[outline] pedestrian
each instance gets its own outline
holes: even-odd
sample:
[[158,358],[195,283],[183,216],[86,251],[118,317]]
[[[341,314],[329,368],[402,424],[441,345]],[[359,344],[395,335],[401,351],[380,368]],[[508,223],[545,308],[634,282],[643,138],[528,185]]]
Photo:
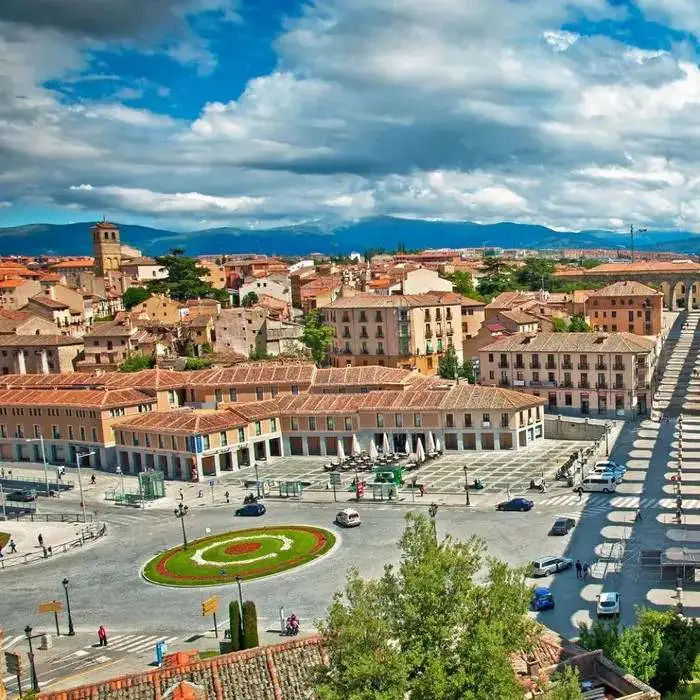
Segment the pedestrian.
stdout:
[[2,548],[0,545],[0,559],[3,559],[4,557],[3,553],[2,552]]
[[589,572],[589,566],[588,562],[584,562],[582,566],[582,577],[585,581],[587,579]]
[[90,481],[91,485],[95,485],[96,482],[96,478],[94,472],[91,476],[91,480]]
[[17,552],[16,544],[12,538],[9,540],[10,553],[14,553],[13,554]]
[[226,502],[228,505],[230,501],[230,495],[228,490],[224,493],[226,500]]
[[99,646],[108,646],[107,634],[106,629],[101,624],[98,630],[98,634]]
[[580,579],[582,576],[582,565],[580,561],[581,560],[577,560],[575,564],[577,579]]
[[582,488],[578,488],[577,490],[578,496],[578,501],[580,502],[582,499],[582,495],[583,491]]
[[425,492],[425,488],[424,484],[420,483],[418,489],[419,487],[419,493],[421,497],[424,496]]
[[12,470],[10,469],[8,469],[8,473],[7,471],[8,477],[10,479],[12,479]]
[[42,535],[41,532],[38,536],[38,542],[39,546],[43,548],[43,546],[44,540]]
[[198,498],[202,498],[203,496],[203,490],[201,489],[199,489],[198,494]]
[[180,501],[183,501],[184,499],[184,495],[182,489],[180,489],[179,492],[179,497]]
[[0,478],[4,479],[5,477],[5,471],[4,467],[2,468],[0,468]]

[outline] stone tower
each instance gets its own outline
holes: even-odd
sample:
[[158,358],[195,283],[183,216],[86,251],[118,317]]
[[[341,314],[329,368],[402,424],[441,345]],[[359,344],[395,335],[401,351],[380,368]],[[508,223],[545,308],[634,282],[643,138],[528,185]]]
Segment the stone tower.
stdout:
[[120,232],[117,226],[107,221],[103,220],[91,227],[95,274],[102,277],[106,275],[110,272],[116,272],[120,270],[121,256]]

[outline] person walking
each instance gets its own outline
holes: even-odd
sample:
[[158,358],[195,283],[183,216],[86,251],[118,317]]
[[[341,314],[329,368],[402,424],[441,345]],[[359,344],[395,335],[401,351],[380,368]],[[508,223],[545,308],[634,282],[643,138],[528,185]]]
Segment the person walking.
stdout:
[[17,552],[17,549],[16,544],[12,538],[9,540],[10,553],[14,553],[13,554]]
[[577,579],[578,579],[582,578],[582,565],[580,561],[581,560],[577,560],[575,564],[576,573]]
[[101,624],[98,630],[98,638],[100,647],[108,645],[107,633],[105,627]]
[[184,499],[184,495],[182,489],[179,489],[179,497],[180,501],[183,501]]
[[4,479],[5,477],[5,471],[4,467],[2,468],[0,468],[0,478]]
[[584,562],[582,566],[582,576],[583,580],[586,580],[588,576],[589,572],[589,566],[588,562]]
[[577,489],[578,497],[578,499],[579,503],[582,499],[582,496],[583,492],[582,488],[578,488],[580,489]]
[[92,474],[91,477],[90,481],[91,485],[95,485],[96,483],[96,479],[95,474]]
[[230,502],[230,494],[228,490],[227,490],[224,495],[225,495],[226,503],[229,504]]
[[38,536],[38,543],[41,548],[43,548],[44,542],[44,540],[42,535],[41,532]]

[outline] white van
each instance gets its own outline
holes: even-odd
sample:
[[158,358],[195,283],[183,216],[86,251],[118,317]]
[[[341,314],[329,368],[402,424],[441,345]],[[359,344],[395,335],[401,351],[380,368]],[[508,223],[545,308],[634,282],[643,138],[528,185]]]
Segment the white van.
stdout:
[[337,513],[335,521],[338,525],[349,528],[359,526],[361,523],[361,519],[359,514],[355,509],[347,508]]
[[594,492],[600,492],[611,493],[616,491],[616,486],[615,477],[611,475],[590,474],[583,479],[580,484],[576,487],[575,491]]

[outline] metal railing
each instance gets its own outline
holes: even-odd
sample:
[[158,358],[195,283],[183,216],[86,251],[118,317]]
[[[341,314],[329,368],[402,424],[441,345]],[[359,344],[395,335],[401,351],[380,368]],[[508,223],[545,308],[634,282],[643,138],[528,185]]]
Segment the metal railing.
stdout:
[[19,512],[14,514],[8,514],[6,520],[19,520],[23,518],[28,518],[30,522],[54,522],[77,523],[91,523],[95,520],[92,515],[87,513],[85,517],[80,513],[47,513],[25,512]]
[[0,571],[13,566],[24,565],[46,559],[55,555],[65,553],[73,549],[84,546],[88,542],[98,539],[106,533],[107,527],[106,523],[99,523],[85,528],[80,532],[80,536],[68,541],[45,547],[42,551],[30,552],[25,554],[7,555],[0,559]]

